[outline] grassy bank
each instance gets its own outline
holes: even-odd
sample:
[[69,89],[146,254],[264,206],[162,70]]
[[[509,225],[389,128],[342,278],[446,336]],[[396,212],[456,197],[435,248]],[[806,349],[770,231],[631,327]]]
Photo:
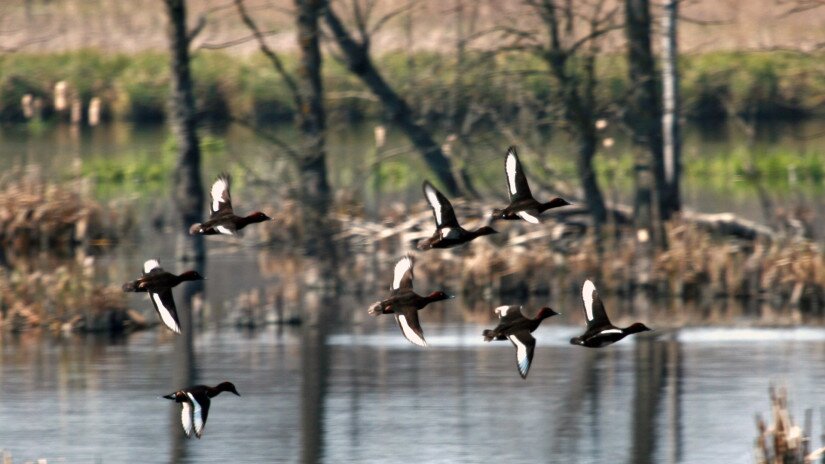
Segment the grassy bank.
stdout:
[[[102,117],[144,122],[161,120],[164,116],[168,81],[167,56],[161,53],[107,54],[92,49],[66,53],[40,54],[14,53],[0,57],[0,121],[25,121],[21,100],[28,94],[39,99],[41,117],[47,119],[60,116],[55,114],[54,87],[60,81],[67,82],[67,102],[78,101],[85,110],[93,97],[101,99]],[[469,54],[460,65],[453,57],[424,51],[411,55],[396,52],[377,58],[379,69],[416,106],[419,113],[431,119],[446,118],[460,119],[469,111],[492,111],[502,115],[515,115],[525,109],[532,115],[552,114],[554,89],[543,64],[537,59],[518,54],[497,55]],[[821,102],[825,93],[825,73],[818,67],[823,55],[803,55],[786,52],[714,52],[682,57],[685,114],[693,118],[716,118],[735,113],[761,118],[795,118],[821,114]],[[221,121],[232,117],[262,121],[284,120],[292,117],[294,109],[286,87],[267,61],[260,56],[238,57],[224,53],[200,51],[193,62],[198,105],[205,120]],[[381,105],[356,78],[332,58],[325,61],[325,81],[328,108],[332,118],[353,120],[381,116]],[[628,86],[622,56],[605,56],[598,66],[604,84],[599,86],[598,98],[605,107],[622,102]],[[285,55],[287,68],[294,68],[295,56]]]

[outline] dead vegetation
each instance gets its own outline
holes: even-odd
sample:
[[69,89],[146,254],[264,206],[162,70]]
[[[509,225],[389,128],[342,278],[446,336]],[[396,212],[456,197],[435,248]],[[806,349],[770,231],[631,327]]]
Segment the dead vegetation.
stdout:
[[0,178],[0,248],[6,253],[0,256],[0,264],[18,259],[26,259],[42,252],[47,252],[51,255],[70,256],[79,249],[91,253],[98,249],[110,246],[132,229],[131,214],[127,211],[104,207],[88,193],[88,188],[82,180],[72,181],[62,184],[45,182],[38,169],[32,168],[25,171],[12,171]]
[[811,440],[810,436],[812,425],[812,409],[805,410],[805,421],[804,428],[794,422],[788,409],[787,391],[783,388],[777,389],[770,387],[771,406],[770,423],[766,424],[761,415],[757,414],[756,419],[757,428],[759,433],[755,445],[755,455],[757,464],[806,464],[816,462],[825,454],[825,448],[820,448],[811,452],[810,448]]

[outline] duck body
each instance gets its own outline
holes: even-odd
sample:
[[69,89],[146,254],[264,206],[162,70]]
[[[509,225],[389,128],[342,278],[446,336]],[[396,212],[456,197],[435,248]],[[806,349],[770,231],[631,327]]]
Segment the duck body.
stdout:
[[163,323],[171,330],[176,333],[180,333],[180,325],[171,289],[182,282],[205,279],[196,271],[192,270],[176,275],[163,270],[155,258],[145,261],[143,274],[140,278],[123,284],[122,288],[124,292],[143,292],[148,293],[155,308]]
[[426,296],[422,296],[415,293],[412,288],[414,259],[409,253],[395,265],[394,276],[390,297],[374,304],[368,310],[369,314],[374,317],[383,314],[394,314],[397,323],[405,338],[412,343],[423,347],[427,346],[418,317],[418,311],[433,302],[454,298],[441,291],[437,291]]
[[186,436],[191,438],[193,431],[197,438],[201,438],[208,415],[211,399],[216,396],[225,391],[240,396],[235,386],[230,382],[223,382],[215,387],[211,387],[204,385],[198,385],[182,389],[162,397],[182,404],[181,421]]
[[452,206],[448,199],[426,180],[422,186],[425,198],[432,209],[436,226],[433,236],[419,242],[416,247],[421,250],[428,250],[434,248],[449,248],[467,243],[480,236],[498,233],[492,227],[485,226],[475,230],[469,231],[460,226]]
[[531,223],[538,224],[540,214],[547,210],[571,204],[559,196],[546,203],[538,202],[533,196],[517,154],[515,146],[508,147],[505,163],[505,168],[510,204],[502,209],[494,209],[491,214],[493,220],[515,220],[522,219]]
[[498,307],[494,311],[500,318],[499,324],[493,329],[483,331],[484,341],[503,340],[510,340],[516,350],[516,360],[519,373],[523,379],[527,377],[534,353],[536,339],[530,334],[536,330],[544,319],[557,315],[559,314],[548,307],[542,307],[534,318],[527,317],[522,313],[521,306],[511,305]]
[[652,330],[643,324],[638,322],[624,328],[615,327],[609,320],[602,302],[594,284],[589,279],[583,284],[582,296],[587,328],[583,335],[571,338],[570,343],[591,348],[599,348],[607,346],[619,341],[629,335]]
[[272,219],[258,210],[244,217],[235,214],[232,206],[230,192],[230,176],[225,173],[221,173],[213,184],[210,193],[211,198],[210,209],[211,213],[209,219],[202,223],[193,224],[189,229],[190,235],[215,235],[220,234],[233,236],[248,225]]

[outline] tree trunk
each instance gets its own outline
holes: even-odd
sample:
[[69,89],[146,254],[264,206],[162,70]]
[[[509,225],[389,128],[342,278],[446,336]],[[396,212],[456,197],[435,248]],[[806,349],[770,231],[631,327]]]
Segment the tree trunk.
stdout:
[[319,43],[319,17],[326,2],[322,0],[295,0],[297,25],[298,43],[300,55],[296,81],[300,104],[297,114],[297,123],[301,136],[300,156],[298,162],[301,199],[304,205],[304,247],[306,252],[312,256],[320,252],[328,252],[321,239],[328,236],[326,222],[327,213],[330,200],[330,188],[327,174],[325,144],[325,135],[326,125],[321,74],[322,64],[322,56]]
[[169,123],[175,138],[178,154],[174,175],[173,198],[182,223],[179,229],[182,233],[177,250],[178,259],[186,260],[203,261],[205,254],[203,235],[186,235],[189,225],[201,221],[201,212],[205,203],[200,170],[200,154],[198,137],[196,131],[196,112],[190,67],[189,40],[186,22],[186,9],[185,0],[164,0],[169,20],[168,35],[171,58],[171,92],[169,98]]
[[330,6],[325,11],[325,20],[344,55],[345,61],[348,69],[360,78],[367,86],[381,101],[390,118],[407,136],[416,148],[423,156],[426,163],[433,171],[449,194],[454,195],[460,195],[459,185],[454,176],[451,162],[427,130],[416,122],[414,112],[405,100],[385,81],[372,62],[366,44],[356,44]]
[[578,150],[576,163],[579,180],[583,190],[588,209],[594,221],[594,225],[598,228],[607,220],[607,212],[602,195],[593,166],[592,161],[596,153],[597,143],[597,138],[592,124],[590,128],[580,128],[575,135],[577,142],[577,146]]
[[637,146],[635,158],[635,174],[636,192],[634,204],[634,214],[637,220],[637,228],[646,230],[651,236],[640,235],[640,242],[650,237],[656,247],[665,247],[665,236],[662,220],[665,216],[660,202],[664,195],[664,172],[662,160],[661,112],[657,96],[654,61],[650,41],[650,17],[648,0],[626,0],[626,16],[625,31],[627,36],[629,81],[634,86],[628,101],[627,122],[632,130],[634,142]]
[[681,210],[680,186],[681,164],[680,87],[678,65],[678,45],[677,41],[678,7],[680,0],[667,0],[664,6],[664,13],[662,17],[663,39],[662,43],[663,105],[663,159],[665,182],[665,195],[662,201],[666,212],[670,213]]

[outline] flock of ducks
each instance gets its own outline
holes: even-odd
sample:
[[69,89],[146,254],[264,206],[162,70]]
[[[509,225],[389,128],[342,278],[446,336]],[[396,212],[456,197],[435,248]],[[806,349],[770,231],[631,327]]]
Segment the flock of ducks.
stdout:
[[[426,296],[419,295],[413,291],[415,257],[408,253],[395,264],[389,297],[372,305],[368,310],[370,315],[393,314],[403,336],[413,344],[423,347],[428,346],[417,313],[430,303],[454,298],[442,291],[435,291]],[[536,341],[532,334],[544,319],[560,314],[548,307],[542,307],[533,318],[526,316],[519,304],[495,307],[500,322],[495,328],[484,330],[482,334],[485,342],[509,340],[516,349],[516,361],[519,375],[526,380],[533,357]],[[157,259],[149,259],[144,264],[142,277],[122,285],[125,292],[144,292],[148,294],[161,320],[167,328],[179,334],[181,329],[171,289],[184,281],[204,280],[203,276],[193,270],[176,275],[163,270]],[[510,203],[504,209],[494,209],[491,214],[492,220],[523,220],[532,224],[540,224],[539,217],[544,211],[571,204],[562,198],[556,198],[544,203],[537,201],[532,194],[515,148],[508,147],[505,168]],[[486,226],[470,231],[461,227],[449,200],[426,180],[423,184],[423,193],[433,212],[436,228],[433,236],[418,242],[417,249],[449,248],[467,243],[481,236],[497,233],[492,227]],[[593,281],[585,280],[582,289],[582,298],[587,327],[584,333],[570,340],[571,344],[594,348],[600,348],[616,342],[631,334],[652,330],[641,323],[635,323],[623,329],[611,324]],[[244,217],[234,215],[230,194],[230,176],[222,173],[211,186],[210,218],[206,221],[189,227],[190,234],[212,235],[219,234],[234,236],[246,226],[272,219],[258,210]],[[240,396],[232,382],[224,382],[214,387],[199,385],[184,388],[163,397],[181,404],[181,421],[186,437],[201,437],[206,421],[211,399],[222,392],[229,392]]]

